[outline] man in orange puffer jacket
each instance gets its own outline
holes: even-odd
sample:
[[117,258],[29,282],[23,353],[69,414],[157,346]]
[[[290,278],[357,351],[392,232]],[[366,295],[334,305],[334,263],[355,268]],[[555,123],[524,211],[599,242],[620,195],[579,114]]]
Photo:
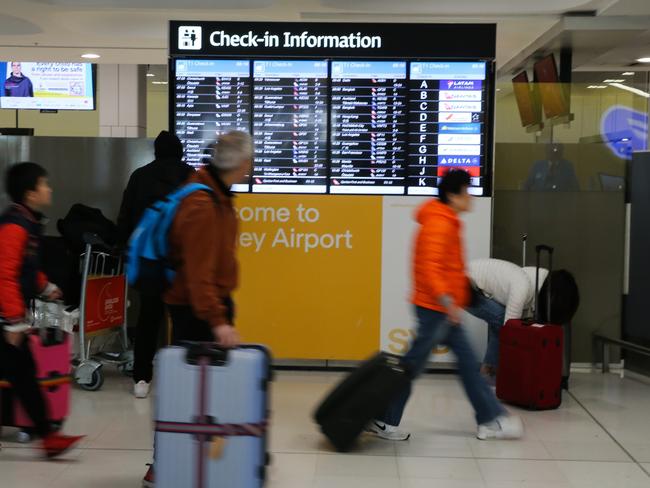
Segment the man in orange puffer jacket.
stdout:
[[[403,360],[415,378],[424,370],[434,345],[443,344],[448,345],[457,357],[459,374],[468,397],[473,406],[478,427],[477,438],[483,440],[491,438],[521,438],[523,429],[520,419],[509,415],[479,372],[479,361],[469,342],[463,326],[464,310],[469,306],[471,297],[470,284],[465,269],[460,214],[471,210],[472,198],[469,193],[470,177],[465,171],[450,171],[439,184],[439,200],[432,200],[424,204],[417,213],[417,220],[420,226],[416,239],[414,254],[414,291],[412,299],[418,321],[417,336]],[[372,422],[368,428],[369,432],[381,438],[391,440],[407,440],[411,435],[398,429],[404,409],[410,395],[410,388],[397,399],[382,418]]]

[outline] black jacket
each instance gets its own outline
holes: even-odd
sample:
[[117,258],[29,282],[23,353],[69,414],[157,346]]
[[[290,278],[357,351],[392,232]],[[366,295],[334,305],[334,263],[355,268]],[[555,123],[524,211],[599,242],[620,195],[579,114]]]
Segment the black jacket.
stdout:
[[156,160],[134,171],[131,176],[124,192],[118,220],[118,231],[117,246],[125,248],[132,232],[134,231],[146,208],[161,199],[184,183],[194,169],[180,160],[170,158]]

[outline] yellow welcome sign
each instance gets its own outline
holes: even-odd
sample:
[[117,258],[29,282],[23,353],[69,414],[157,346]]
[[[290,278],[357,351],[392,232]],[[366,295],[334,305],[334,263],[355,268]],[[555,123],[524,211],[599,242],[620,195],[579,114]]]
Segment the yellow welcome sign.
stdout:
[[237,324],[245,341],[269,344],[276,358],[306,359],[363,359],[378,348],[380,327],[382,220],[382,201],[380,197],[269,195],[245,194],[236,198],[240,227],[239,249],[241,285],[236,295],[237,309]]

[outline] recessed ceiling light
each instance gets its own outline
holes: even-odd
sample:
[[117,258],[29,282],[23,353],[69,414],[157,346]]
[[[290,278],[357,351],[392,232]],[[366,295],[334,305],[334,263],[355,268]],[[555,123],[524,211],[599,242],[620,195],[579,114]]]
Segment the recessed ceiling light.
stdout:
[[590,85],[586,88],[591,89],[603,89],[607,88],[607,86],[603,85]]
[[498,92],[502,90],[500,88],[496,88],[497,93]]
[[622,76],[631,76],[635,74],[635,72],[627,71],[628,72],[624,72],[623,71]]
[[642,63],[650,63],[650,57],[642,57],[637,59],[637,62]]
[[169,83],[166,81],[152,81],[152,84],[159,85],[166,85]]
[[84,53],[86,54],[82,54],[81,57],[87,59],[97,59],[101,57],[99,54],[91,53]]
[[153,73],[148,73],[147,72],[146,77],[154,77],[157,76]]
[[627,80],[623,79],[606,79],[602,81],[604,82],[602,83],[623,83]]

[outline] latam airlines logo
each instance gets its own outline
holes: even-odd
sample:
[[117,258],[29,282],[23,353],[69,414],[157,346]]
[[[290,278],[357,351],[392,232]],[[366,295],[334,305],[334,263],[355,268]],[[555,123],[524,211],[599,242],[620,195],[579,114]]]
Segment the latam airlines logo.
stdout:
[[478,80],[442,80],[440,83],[440,89],[452,90],[456,91],[469,90],[482,90],[482,81]]
[[178,31],[178,50],[202,50],[202,26],[179,26]]
[[438,165],[443,166],[480,166],[480,156],[438,156]]

